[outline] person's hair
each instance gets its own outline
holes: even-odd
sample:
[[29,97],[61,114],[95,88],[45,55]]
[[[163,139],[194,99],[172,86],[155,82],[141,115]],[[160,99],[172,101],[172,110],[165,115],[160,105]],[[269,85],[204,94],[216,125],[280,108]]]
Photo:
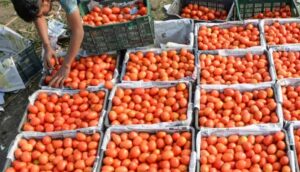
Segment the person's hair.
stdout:
[[25,21],[27,22],[31,22],[35,20],[36,19],[40,9],[39,4],[39,0],[12,0],[12,2],[14,6],[15,10],[19,16],[20,17]]

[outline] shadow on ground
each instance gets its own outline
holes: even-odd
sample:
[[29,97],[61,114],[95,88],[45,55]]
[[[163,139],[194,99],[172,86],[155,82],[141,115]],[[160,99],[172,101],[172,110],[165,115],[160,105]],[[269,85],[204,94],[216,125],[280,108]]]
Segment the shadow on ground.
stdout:
[[27,87],[23,90],[21,90],[17,93],[15,94],[9,93],[11,94],[6,95],[8,101],[5,107],[5,113],[1,112],[0,115],[0,169],[3,169],[7,153],[8,150],[11,143],[14,139],[15,137],[18,133],[18,128],[20,124],[20,122],[23,116],[24,111],[28,102],[28,97],[34,92],[38,89],[38,83],[42,75],[38,74],[38,76],[36,76],[29,82]]

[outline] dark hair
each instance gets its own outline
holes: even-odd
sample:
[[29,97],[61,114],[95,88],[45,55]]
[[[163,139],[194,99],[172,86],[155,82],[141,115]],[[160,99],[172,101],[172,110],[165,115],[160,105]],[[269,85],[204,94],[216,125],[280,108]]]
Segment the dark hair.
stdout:
[[36,19],[40,9],[39,4],[39,0],[12,0],[12,2],[14,6],[15,10],[20,17],[25,21],[27,22],[31,22],[35,20]]

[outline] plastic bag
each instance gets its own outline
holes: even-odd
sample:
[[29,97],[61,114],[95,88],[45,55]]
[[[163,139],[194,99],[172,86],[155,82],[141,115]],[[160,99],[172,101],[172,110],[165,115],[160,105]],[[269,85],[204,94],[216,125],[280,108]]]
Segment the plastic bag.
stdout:
[[1,58],[0,69],[0,92],[8,92],[25,88],[25,86],[19,74],[13,59],[12,57],[9,57],[5,58]]
[[167,48],[179,47],[184,48],[193,48],[194,41],[194,37],[193,33],[194,23],[192,20],[186,19],[181,19],[177,20],[157,21],[154,22],[155,28],[155,45],[156,47]]
[[[62,51],[60,46],[57,44],[58,40],[59,37],[66,33],[65,24],[64,24],[59,21],[54,19],[50,19],[48,22],[48,33],[51,47],[57,52]],[[44,55],[45,51],[43,47],[42,50],[42,57],[44,57]]]
[[[20,51],[26,48],[29,44],[29,40],[24,39],[23,37],[14,31],[9,28],[2,25],[0,25],[0,47],[1,51],[4,50],[4,53],[9,52],[7,51],[12,52],[16,54]],[[2,55],[0,52],[0,57],[2,57]]]
[[25,88],[25,86],[22,79],[19,74],[15,64],[14,61],[19,59],[17,55],[19,53],[25,49],[30,45],[30,41],[26,39],[14,31],[9,28],[2,25],[0,25],[0,92],[8,92],[17,90]]

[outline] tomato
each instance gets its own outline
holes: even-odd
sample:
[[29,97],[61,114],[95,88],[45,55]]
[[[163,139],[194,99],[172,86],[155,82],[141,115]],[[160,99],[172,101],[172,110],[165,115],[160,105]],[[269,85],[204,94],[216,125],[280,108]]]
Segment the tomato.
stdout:
[[48,156],[45,154],[43,154],[39,156],[39,164],[40,164],[44,165],[48,163]]
[[14,168],[10,167],[6,169],[5,172],[16,172],[16,170]]
[[110,81],[106,81],[105,84],[105,88],[109,89],[110,91],[113,87],[113,83]]
[[20,156],[21,161],[27,163],[31,161],[32,160],[31,155],[29,152],[24,152],[21,154],[21,158]]
[[29,105],[28,108],[28,110],[30,113],[37,114],[39,110],[38,109],[35,105]]

